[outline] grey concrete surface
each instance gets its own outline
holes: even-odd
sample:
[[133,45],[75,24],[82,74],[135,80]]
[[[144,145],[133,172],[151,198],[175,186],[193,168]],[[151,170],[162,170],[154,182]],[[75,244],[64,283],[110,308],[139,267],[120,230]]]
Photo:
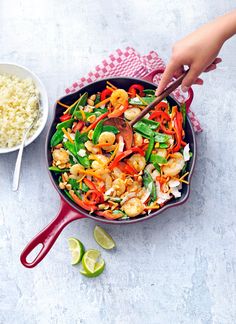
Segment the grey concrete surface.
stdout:
[[[45,260],[32,271],[20,265],[19,256],[26,243],[57,214],[59,206],[59,199],[49,180],[44,164],[44,145],[46,130],[38,140],[25,150],[20,190],[15,194],[10,190],[16,153],[0,155],[0,323],[13,324],[73,324],[78,323],[93,324],[97,323],[128,324],[212,324],[236,324],[236,158],[236,65],[235,61],[236,37],[225,45],[221,53],[223,62],[217,71],[204,76],[205,86],[200,88],[195,87],[195,96],[193,108],[202,123],[204,132],[198,136],[198,159],[192,182],[190,198],[185,205],[165,212],[155,219],[132,226],[104,226],[117,242],[117,250],[113,252],[102,252],[107,264],[104,274],[96,279],[90,280],[80,276],[78,268],[70,266],[70,258],[67,247],[67,237],[74,236],[80,238],[88,248],[98,248],[91,235],[96,222],[87,219],[71,223],[63,232]],[[209,20],[234,8],[235,1],[194,0],[184,1],[157,1],[153,0],[137,1],[73,0],[69,1],[53,0],[32,1],[0,0],[0,61],[14,62],[27,66],[39,75],[47,87],[51,110],[55,100],[64,93],[64,88],[85,74],[111,52],[119,47],[132,46],[143,54],[152,49],[157,50],[164,59],[168,60],[172,45],[175,41]]]

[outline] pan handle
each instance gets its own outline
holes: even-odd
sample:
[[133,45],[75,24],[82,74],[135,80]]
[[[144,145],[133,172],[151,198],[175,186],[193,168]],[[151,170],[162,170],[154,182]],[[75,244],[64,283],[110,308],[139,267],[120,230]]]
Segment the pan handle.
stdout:
[[[154,77],[158,74],[162,74],[164,73],[164,69],[163,68],[159,68],[152,71],[148,74],[146,76],[142,77],[143,80],[154,83]],[[190,87],[188,91],[188,96],[185,101],[187,111],[189,111],[189,109],[193,100],[194,96],[194,93],[192,88]]]
[[[38,263],[42,261],[49,251],[55,242],[57,238],[65,226],[69,223],[77,219],[86,217],[80,214],[69,206],[64,200],[61,200],[61,207],[57,216],[53,219],[51,223],[42,230],[39,234],[34,237],[31,241],[25,248],[21,254],[20,259],[21,263],[27,268],[31,268],[35,267]],[[35,258],[32,262],[28,262],[27,259],[28,255],[39,245],[43,245]]]

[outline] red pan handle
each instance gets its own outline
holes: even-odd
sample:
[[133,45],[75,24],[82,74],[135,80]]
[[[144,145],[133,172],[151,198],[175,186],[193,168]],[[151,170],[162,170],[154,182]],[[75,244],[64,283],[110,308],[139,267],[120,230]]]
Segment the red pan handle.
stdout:
[[[153,81],[155,76],[158,74],[163,74],[164,70],[163,68],[160,68],[152,71],[147,75],[141,78],[149,82],[155,83]],[[193,89],[190,87],[188,91],[188,97],[185,101],[187,111],[188,111],[193,100],[194,94]]]
[[[77,219],[86,217],[80,214],[69,206],[64,200],[61,200],[61,207],[58,214],[47,227],[44,228],[39,234],[35,236],[32,240],[25,248],[21,254],[20,258],[21,262],[25,267],[30,268],[35,267],[38,263],[42,261],[49,251],[55,242],[57,238],[65,226],[69,223]],[[32,262],[28,262],[27,259],[28,255],[40,244],[42,244],[42,247],[35,258]]]

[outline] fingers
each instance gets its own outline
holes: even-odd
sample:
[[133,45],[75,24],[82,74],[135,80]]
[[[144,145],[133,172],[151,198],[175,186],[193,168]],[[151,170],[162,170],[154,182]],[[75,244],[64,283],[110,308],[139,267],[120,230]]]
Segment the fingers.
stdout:
[[174,74],[177,70],[178,72],[181,67],[175,63],[171,61],[167,66],[164,72],[160,82],[156,91],[156,96],[158,96],[166,87],[171,80],[174,75]]
[[204,71],[204,72],[208,72],[216,69],[216,64],[212,64],[208,66]]
[[223,62],[222,61],[222,59],[218,57],[219,58],[217,58],[211,63],[216,64]]
[[[190,69],[186,76],[183,80],[181,86],[182,91],[184,92],[188,91],[189,87],[194,83],[197,81],[200,82],[201,79],[198,79],[199,74],[200,76],[201,70],[192,65],[190,68]],[[199,84],[198,82],[197,84]]]

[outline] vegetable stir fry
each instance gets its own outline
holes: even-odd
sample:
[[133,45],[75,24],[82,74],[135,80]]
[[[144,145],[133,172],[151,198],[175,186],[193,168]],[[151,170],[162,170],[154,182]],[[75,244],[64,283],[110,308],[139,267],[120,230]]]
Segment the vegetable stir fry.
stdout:
[[85,93],[75,102],[70,106],[57,102],[65,109],[56,128],[56,130],[51,139],[52,165],[49,169],[57,175],[59,188],[75,203],[87,211],[108,219],[126,219],[147,214],[160,208],[170,200],[181,197],[182,183],[188,184],[186,168],[191,156],[189,144],[184,141],[185,133],[184,129],[186,116],[185,105],[179,110],[177,106],[172,106],[165,100],[159,104],[133,127],[134,139],[131,149],[126,149],[124,140],[117,127],[103,124],[108,117],[121,117],[129,121],[133,120],[145,107],[155,99],[155,91],[151,89],[145,89],[141,84],[132,84],[128,90],[119,89],[107,81],[107,87],[100,93],[89,95]]

